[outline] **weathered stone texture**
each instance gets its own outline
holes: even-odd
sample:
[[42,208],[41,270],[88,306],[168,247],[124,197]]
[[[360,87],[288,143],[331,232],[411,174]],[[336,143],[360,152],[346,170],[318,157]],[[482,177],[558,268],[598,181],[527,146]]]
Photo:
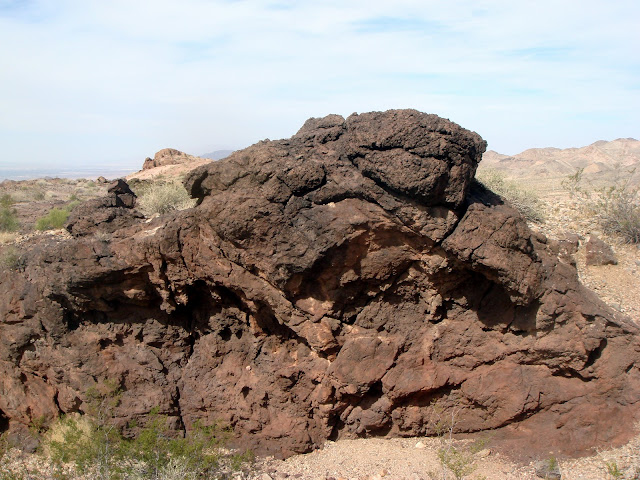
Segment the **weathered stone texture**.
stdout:
[[[282,455],[307,451],[328,439],[367,435],[433,435],[432,402],[458,411],[456,431],[467,432],[504,427],[504,436],[524,438],[530,451],[583,452],[596,444],[621,442],[631,435],[640,397],[638,328],[611,310],[579,284],[573,264],[557,257],[558,247],[530,231],[521,216],[471,180],[486,144],[479,136],[441,118],[411,110],[309,119],[292,139],[262,142],[190,173],[185,185],[200,205],[144,223],[124,207],[109,242],[95,238],[96,222],[74,223],[70,228],[76,239],[32,247],[23,271],[4,274],[0,288],[0,428],[19,429],[37,417],[84,410],[86,389],[102,379],[115,379],[125,392],[117,412],[119,423],[142,418],[155,406],[174,420],[176,427],[189,429],[195,420],[221,419],[231,424],[244,444]],[[104,224],[109,224],[108,206],[94,205]]]

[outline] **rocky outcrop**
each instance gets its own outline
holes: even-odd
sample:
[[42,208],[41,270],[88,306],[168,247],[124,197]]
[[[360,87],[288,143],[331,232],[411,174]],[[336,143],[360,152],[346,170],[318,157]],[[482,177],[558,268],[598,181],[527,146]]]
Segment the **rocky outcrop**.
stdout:
[[190,173],[185,184],[199,206],[147,222],[131,219],[113,231],[108,242],[87,234],[76,224],[75,239],[31,248],[24,271],[4,275],[0,289],[0,428],[16,430],[35,418],[85,410],[86,388],[106,378],[117,382],[123,392],[116,420],[126,429],[130,419],[142,420],[154,406],[172,418],[176,427],[190,429],[196,420],[229,422],[243,444],[282,455],[307,451],[329,439],[370,435],[422,435],[435,433],[433,403],[446,413],[456,412],[455,431],[466,432],[503,428],[501,436],[532,451],[578,453],[598,444],[628,440],[638,413],[640,345],[637,326],[612,311],[578,283],[575,267],[558,254],[559,246],[531,232],[519,214],[472,180],[486,143],[479,136],[441,118],[409,110],[310,119],[292,139],[265,141]]
[[162,166],[182,164],[186,164],[201,160],[199,157],[192,156],[172,148],[166,148],[159,151],[155,154],[153,159],[148,157],[145,160],[143,164],[143,170],[146,170]]
[[85,236],[91,234],[110,234],[125,227],[145,217],[138,212],[132,210],[135,206],[137,197],[124,180],[119,179],[114,181],[109,185],[106,196],[88,201],[80,205],[73,210],[66,224],[66,229],[74,236]]

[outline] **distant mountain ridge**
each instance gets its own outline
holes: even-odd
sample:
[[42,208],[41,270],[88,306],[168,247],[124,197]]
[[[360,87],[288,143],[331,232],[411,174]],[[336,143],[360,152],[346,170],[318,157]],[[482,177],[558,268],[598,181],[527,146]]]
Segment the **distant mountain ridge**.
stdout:
[[613,180],[615,176],[627,175],[631,170],[636,169],[632,176],[633,183],[640,183],[640,172],[637,168],[640,164],[640,141],[632,138],[621,138],[611,141],[599,140],[585,147],[561,149],[552,147],[528,149],[513,156],[504,155],[491,150],[486,152],[480,165],[480,169],[493,169],[501,171],[511,177],[524,178],[548,178],[572,175],[579,169],[584,169],[583,174],[590,179],[608,181]]
[[200,155],[201,158],[205,158],[215,160],[219,160],[224,158],[228,156],[235,151],[233,150],[218,150]]

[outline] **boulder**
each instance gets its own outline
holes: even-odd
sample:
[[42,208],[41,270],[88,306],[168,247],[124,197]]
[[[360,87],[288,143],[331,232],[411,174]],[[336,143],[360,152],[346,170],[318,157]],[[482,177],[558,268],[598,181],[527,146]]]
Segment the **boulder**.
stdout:
[[407,109],[310,119],[291,139],[261,142],[190,173],[184,184],[199,206],[144,222],[128,214],[106,243],[80,229],[76,237],[30,248],[23,271],[2,276],[0,287],[0,428],[15,430],[35,419],[86,410],[87,388],[108,379],[123,389],[114,420],[128,432],[133,419],[142,424],[154,406],[179,428],[189,431],[196,421],[229,423],[242,445],[281,456],[310,451],[328,439],[368,436],[417,436],[437,434],[437,415],[455,414],[455,433],[501,429],[500,436],[529,453],[586,453],[595,445],[619,444],[632,437],[640,399],[640,331],[629,319],[610,309],[578,282],[575,266],[559,259],[551,241],[531,232],[520,215],[472,179],[486,145],[478,135],[440,117]]
[[586,264],[594,266],[609,265],[617,265],[618,262],[612,248],[605,242],[593,234],[589,238],[585,245],[586,259]]
[[142,218],[140,213],[132,210],[135,206],[137,197],[125,180],[119,179],[112,182],[108,188],[108,194],[104,197],[90,200],[79,205],[72,210],[65,227],[74,237],[84,236],[98,232],[105,233],[111,233]]

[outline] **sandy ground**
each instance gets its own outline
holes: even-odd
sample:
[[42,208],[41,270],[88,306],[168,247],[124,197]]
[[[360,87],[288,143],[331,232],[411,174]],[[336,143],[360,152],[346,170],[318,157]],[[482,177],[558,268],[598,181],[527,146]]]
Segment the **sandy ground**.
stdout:
[[[346,440],[326,443],[323,449],[304,455],[295,456],[283,461],[263,459],[259,465],[259,472],[252,477],[261,480],[295,478],[302,480],[377,480],[381,479],[406,480],[455,479],[449,470],[444,469],[438,457],[438,451],[444,446],[440,440],[431,438],[373,439]],[[627,474],[624,478],[634,478],[632,472],[635,466],[640,466],[640,436],[622,448],[597,452],[591,456],[579,459],[556,459],[563,480],[603,480],[615,478],[607,473],[607,464],[614,465]],[[489,446],[473,455],[471,465],[472,471],[462,478],[473,480],[530,480],[540,478],[536,473],[537,463],[521,464],[511,461]],[[539,460],[543,464],[548,464],[552,457]]]

